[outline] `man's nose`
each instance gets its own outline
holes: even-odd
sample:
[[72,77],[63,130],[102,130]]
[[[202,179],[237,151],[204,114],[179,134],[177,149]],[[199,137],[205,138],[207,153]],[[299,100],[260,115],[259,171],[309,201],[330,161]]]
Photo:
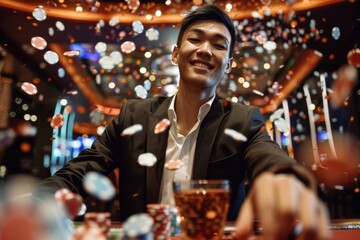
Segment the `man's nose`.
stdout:
[[198,53],[205,56],[211,57],[212,55],[211,44],[209,42],[205,42],[201,44],[198,50]]

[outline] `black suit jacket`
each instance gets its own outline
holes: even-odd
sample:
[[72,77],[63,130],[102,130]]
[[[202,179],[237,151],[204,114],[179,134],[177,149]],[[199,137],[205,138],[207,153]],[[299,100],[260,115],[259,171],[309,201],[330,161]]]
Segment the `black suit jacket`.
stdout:
[[[110,122],[103,134],[94,142],[92,147],[81,152],[78,157],[70,161],[53,176],[43,181],[39,186],[43,189],[50,189],[54,190],[61,187],[65,187],[84,196],[86,195],[82,185],[82,178],[87,171],[96,171],[106,175],[111,173],[115,168],[119,168],[119,188],[121,220],[125,220],[129,216],[135,213],[145,211],[147,203],[153,203],[158,202],[162,177],[164,166],[168,135],[168,130],[158,134],[154,134],[154,128],[159,121],[166,118],[171,99],[166,97],[156,97],[143,100],[130,100],[124,104],[119,115]],[[235,220],[240,206],[245,196],[244,183],[246,176],[252,181],[258,174],[275,166],[285,166],[292,169],[296,163],[278,145],[271,140],[265,129],[262,116],[257,108],[236,104],[216,98],[213,103],[209,112],[201,124],[196,146],[192,177],[194,179],[228,179],[231,183],[231,199],[228,220]],[[157,158],[156,164],[152,167],[144,167],[139,165],[137,161],[139,155],[146,152],[153,153]],[[248,140],[244,142],[236,141],[223,133],[226,128],[233,129],[245,135]],[[124,129],[135,124],[140,124],[144,127],[141,132],[128,136],[120,135]]]

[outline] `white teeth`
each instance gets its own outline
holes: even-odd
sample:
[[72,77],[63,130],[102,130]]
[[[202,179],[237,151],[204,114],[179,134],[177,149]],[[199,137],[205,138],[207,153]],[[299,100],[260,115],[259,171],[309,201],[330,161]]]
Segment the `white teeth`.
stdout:
[[194,66],[198,66],[203,68],[210,69],[210,66],[207,65],[202,63],[194,63]]

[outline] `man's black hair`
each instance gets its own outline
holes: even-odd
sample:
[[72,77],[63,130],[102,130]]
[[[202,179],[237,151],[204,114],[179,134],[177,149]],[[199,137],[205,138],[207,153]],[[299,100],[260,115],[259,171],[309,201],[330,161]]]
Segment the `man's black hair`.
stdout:
[[181,24],[180,29],[177,40],[177,46],[180,47],[181,43],[184,33],[189,27],[189,26],[198,21],[205,20],[212,20],[224,24],[229,31],[231,36],[229,56],[232,57],[236,40],[235,35],[235,28],[232,20],[227,13],[218,7],[214,5],[206,5],[199,7],[192,11],[183,19]]

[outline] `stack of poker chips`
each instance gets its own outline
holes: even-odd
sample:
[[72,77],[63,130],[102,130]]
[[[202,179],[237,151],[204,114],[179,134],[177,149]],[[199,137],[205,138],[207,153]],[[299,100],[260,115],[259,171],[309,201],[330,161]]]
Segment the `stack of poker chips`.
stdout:
[[172,206],[170,210],[171,214],[171,236],[179,236],[181,232],[180,229],[180,216],[179,216],[177,207],[173,206]]
[[171,213],[171,209],[170,205],[162,204],[147,204],[147,213],[151,216],[154,221],[153,232],[154,240],[170,240],[171,238],[171,222],[172,218]]
[[139,213],[131,216],[124,222],[123,226],[124,236],[124,240],[152,240],[153,238],[152,230],[154,222],[152,218],[152,217],[145,213]]
[[112,215],[108,212],[88,212],[90,213],[86,213],[84,217],[84,223],[85,227],[91,228],[92,227],[96,227],[100,229],[105,236],[106,236],[109,231],[111,227],[111,221],[110,216]]

